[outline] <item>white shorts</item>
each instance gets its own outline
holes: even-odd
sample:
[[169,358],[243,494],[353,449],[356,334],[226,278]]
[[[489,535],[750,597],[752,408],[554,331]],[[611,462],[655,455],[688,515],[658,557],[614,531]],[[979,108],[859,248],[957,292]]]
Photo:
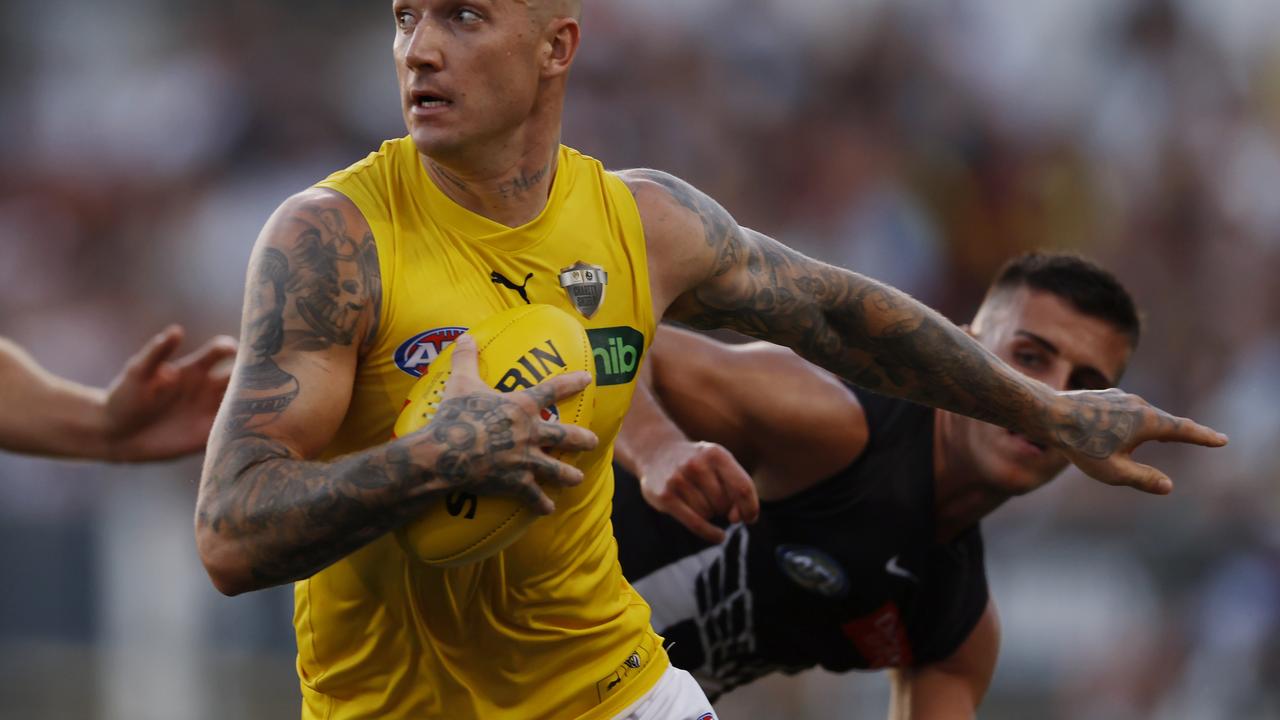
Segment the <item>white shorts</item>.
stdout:
[[693,677],[687,672],[671,666],[664,673],[651,690],[635,703],[614,718],[614,720],[719,720],[711,704]]

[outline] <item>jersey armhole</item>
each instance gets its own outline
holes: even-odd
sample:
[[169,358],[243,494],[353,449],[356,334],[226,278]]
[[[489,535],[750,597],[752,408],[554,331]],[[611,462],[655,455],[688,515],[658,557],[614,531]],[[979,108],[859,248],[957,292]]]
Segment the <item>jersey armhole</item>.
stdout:
[[625,251],[631,261],[637,292],[636,305],[646,338],[645,351],[652,345],[656,335],[657,320],[654,314],[651,283],[649,271],[647,239],[637,202],[631,190],[617,174],[600,167],[611,204],[617,211],[617,219],[625,245]]

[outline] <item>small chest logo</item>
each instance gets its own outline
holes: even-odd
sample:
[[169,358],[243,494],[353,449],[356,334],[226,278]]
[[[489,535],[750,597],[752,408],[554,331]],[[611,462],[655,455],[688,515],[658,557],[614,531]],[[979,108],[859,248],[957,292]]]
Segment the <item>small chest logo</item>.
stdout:
[[561,270],[559,276],[559,284],[564,288],[575,308],[588,319],[598,311],[604,299],[608,279],[607,272],[600,266],[578,261],[573,265]]
[[459,336],[466,332],[467,328],[450,326],[423,332],[407,340],[396,350],[394,358],[397,367],[411,376],[418,377],[424,375],[435,358]]
[[616,669],[616,670],[597,682],[597,690],[601,701],[618,689],[630,676],[641,670],[647,663],[649,652],[643,647],[637,647]]
[[533,277],[534,273],[528,273],[520,285],[516,284],[502,274],[496,271],[492,271],[490,277],[491,282],[502,286],[508,289],[516,291],[526,304],[531,304],[526,288],[529,282]]
[[789,579],[808,591],[830,598],[841,598],[848,594],[849,586],[848,574],[836,560],[826,553],[814,547],[794,545],[779,545],[774,552],[779,566]]
[[913,661],[912,649],[905,623],[896,605],[890,601],[870,614],[853,619],[841,626],[842,631],[863,657],[868,668],[909,667]]

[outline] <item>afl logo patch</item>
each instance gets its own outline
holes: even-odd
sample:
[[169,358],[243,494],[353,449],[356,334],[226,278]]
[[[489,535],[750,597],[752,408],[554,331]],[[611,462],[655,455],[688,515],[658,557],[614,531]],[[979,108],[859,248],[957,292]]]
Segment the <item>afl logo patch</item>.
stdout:
[[425,331],[405,341],[395,352],[394,361],[401,370],[414,377],[421,377],[426,373],[432,361],[459,336],[466,332],[467,328],[452,326]]
[[830,598],[842,598],[848,593],[849,585],[848,574],[834,558],[817,548],[797,545],[779,545],[774,552],[779,566],[789,579],[806,590]]

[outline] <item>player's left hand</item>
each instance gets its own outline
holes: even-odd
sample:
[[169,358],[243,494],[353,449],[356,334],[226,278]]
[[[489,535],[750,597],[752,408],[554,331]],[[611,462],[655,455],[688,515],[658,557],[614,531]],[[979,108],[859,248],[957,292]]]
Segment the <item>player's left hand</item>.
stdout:
[[184,338],[184,330],[175,324],[157,334],[129,360],[108,388],[105,406],[105,437],[110,459],[118,461],[141,461],[173,458],[200,450],[204,447],[229,379],[230,369],[224,361],[235,355],[236,341],[228,336],[215,336],[195,352],[176,359],[170,359]]
[[1156,468],[1136,462],[1131,456],[1134,449],[1146,441],[1189,443],[1209,447],[1221,447],[1228,443],[1225,435],[1189,419],[1175,416],[1151,405],[1141,398],[1117,389],[1096,391],[1058,392],[1050,420],[1050,435],[1070,461],[1091,477],[1107,484],[1128,486],[1153,494],[1168,494],[1173,488],[1171,479]]

